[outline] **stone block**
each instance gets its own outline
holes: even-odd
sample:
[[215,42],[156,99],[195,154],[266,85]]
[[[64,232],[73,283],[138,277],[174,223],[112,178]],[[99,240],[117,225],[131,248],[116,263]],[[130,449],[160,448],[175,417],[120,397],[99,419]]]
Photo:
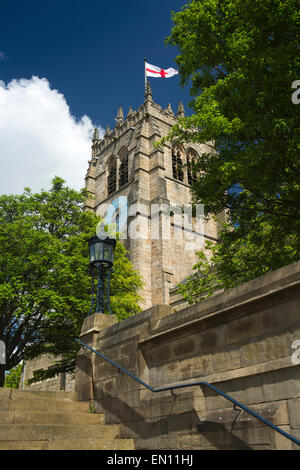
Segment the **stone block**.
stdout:
[[287,400],[288,411],[289,415],[289,422],[291,427],[300,429],[300,398],[294,398]]
[[114,439],[118,437],[119,433],[119,426],[114,426],[96,425],[87,425],[83,426],[75,425],[52,425],[34,424],[36,425],[28,424],[17,424],[11,425],[2,425],[0,429],[0,441],[7,440],[20,441],[24,440],[27,441],[50,440],[71,439],[88,439],[92,436],[96,439],[105,437],[109,439]]
[[138,438],[135,441],[135,449],[138,450],[151,450],[155,449],[152,436],[146,439]]
[[164,364],[174,358],[172,358],[171,348],[169,344],[163,344],[158,346],[150,348],[144,351],[144,356],[146,361],[148,365],[148,367],[154,367],[160,364]]
[[[274,450],[293,450],[293,445],[292,441],[287,438],[274,430],[270,430],[271,444],[271,448]],[[281,429],[289,434],[293,435],[289,426],[285,425],[286,426],[280,426],[280,430]]]
[[257,314],[253,314],[245,317],[240,318],[237,320],[231,322],[225,326],[225,336],[226,344],[231,344],[237,342],[248,340],[260,335],[261,333],[258,321]]
[[120,352],[120,358],[118,359],[114,358],[114,362],[115,361],[123,367],[128,370],[132,372],[133,372],[137,369],[138,363],[138,356],[137,351],[135,354],[129,355],[121,354]]
[[169,384],[173,384],[178,382],[179,380],[179,363],[178,361],[174,361],[167,364],[163,367],[163,381],[162,386],[166,386]]
[[180,415],[188,413],[198,414],[196,412],[197,404],[199,409],[200,404],[199,399],[195,401],[193,395],[189,398],[182,398],[179,396],[177,396],[173,404],[173,406],[170,414],[178,414],[176,415],[181,414]]
[[181,446],[192,446],[186,448],[208,450],[240,450],[263,449],[270,449],[270,438],[268,430],[261,428],[257,428],[247,429],[247,428],[231,431],[221,424],[216,424],[215,423],[215,428],[209,432],[205,431],[202,431],[200,426],[198,434],[194,434],[185,438],[181,439]]
[[197,430],[197,426],[199,422],[199,418],[197,412],[193,411],[169,415],[167,419],[168,425],[168,430],[169,434],[177,434],[181,436],[184,434],[189,434],[198,432]]
[[151,387],[153,387],[155,388],[164,386],[164,371],[163,367],[152,367],[149,371],[149,380]]
[[262,338],[248,343],[248,344],[241,346],[241,359],[243,366],[254,365],[261,363],[270,361],[291,355],[291,347],[289,333],[277,335]]
[[224,327],[222,324],[222,326],[207,330],[203,332],[198,334],[199,342],[199,351],[202,352],[210,351],[214,350],[214,351],[225,344],[225,334]]
[[[211,438],[210,435],[204,434],[199,434],[201,433],[196,434],[192,433],[194,434],[180,435],[177,436],[177,449],[182,450],[215,450],[219,449],[219,445],[216,441],[216,439]],[[213,435],[214,437],[214,432]]]
[[[291,433],[293,436],[294,437],[300,441],[300,429],[293,429],[292,427],[291,432]],[[295,444],[297,443],[292,443],[292,446],[293,450],[298,450],[299,452],[300,448],[299,445]]]
[[212,374],[212,354],[202,354],[204,355],[194,357],[180,361],[179,364],[179,379],[184,380],[197,377],[200,380],[202,376],[206,376],[207,375]]
[[[147,400],[151,400],[153,397],[153,392],[152,392],[146,388],[141,388],[140,393],[140,400],[142,401]],[[169,397],[169,393],[171,392],[159,392],[159,395],[161,399],[164,397]]]
[[[270,438],[270,432],[269,427],[251,427],[238,430],[234,432],[234,437],[247,446],[253,449],[260,449],[262,445],[266,447],[271,445]],[[226,448],[230,448],[230,444],[228,441]],[[225,444],[226,446],[226,441]]]
[[234,348],[231,346],[230,348],[226,347],[219,350],[212,355],[212,364],[213,372],[221,372],[241,368],[241,363],[240,352],[239,348]]
[[158,396],[152,399],[148,400],[141,400],[141,412],[144,417],[149,419],[179,414],[191,412],[195,412],[197,405],[200,407],[200,401],[195,401],[192,393],[184,393],[175,397],[170,394],[170,396],[162,398]]
[[194,408],[196,412],[204,412],[206,409],[206,402],[205,398],[200,396],[195,396],[194,394]]
[[159,436],[153,437],[153,445],[152,449],[169,450],[177,449],[177,436],[171,436],[165,435],[163,436]]
[[5,424],[13,424],[14,422],[14,418],[15,412],[13,411],[2,411],[2,407],[0,403],[0,425]]
[[[263,426],[267,425],[242,409],[240,413],[232,408],[225,408],[223,409],[209,411],[205,414],[203,414],[203,424],[201,429],[208,432],[213,425],[222,424],[226,429],[235,431],[239,429]],[[284,401],[265,404],[251,405],[249,408],[256,413],[274,424],[280,427],[287,425],[289,421],[286,402]]]
[[136,408],[140,406],[140,390],[133,390],[129,392],[119,393],[116,398],[117,399],[126,406],[130,407],[131,408]]
[[216,432],[220,429],[226,430],[232,432],[233,430],[236,431],[237,429],[248,428],[250,423],[251,419],[250,415],[244,412],[245,411],[240,412],[233,409],[233,407],[230,407],[221,409],[208,411],[206,413],[202,413],[201,418],[201,427],[199,430],[203,433],[212,432],[212,431]]
[[256,405],[253,409],[258,413],[271,422],[277,426],[288,425],[290,421],[288,412],[287,401],[283,400],[284,401],[278,401],[271,403],[265,403],[260,405]]
[[300,367],[293,367],[287,368],[266,373],[262,375],[262,380],[264,397],[266,402],[272,401],[300,397]]
[[138,390],[145,389],[144,388],[140,383],[129,376],[125,374],[119,373],[118,374],[115,378],[116,382],[116,388],[117,394],[120,394]]
[[87,382],[89,383],[80,384],[77,389],[78,395],[78,401],[86,401],[93,400],[94,396],[93,395],[93,389],[92,384],[91,382]]
[[118,392],[116,385],[116,378],[111,378],[103,381],[103,389],[104,394],[108,394],[110,396],[115,396],[119,393]]
[[136,422],[136,426],[135,428],[138,435],[141,439],[146,439],[153,438],[154,434],[153,429],[153,420],[151,419],[143,419],[142,421],[140,420]]
[[139,410],[142,415],[144,419],[149,419],[156,418],[169,415],[172,410],[173,410],[175,398],[173,397],[167,397],[159,398],[161,397],[156,397],[151,399],[145,400],[141,400],[141,406]]
[[10,411],[12,408],[12,404],[11,400],[4,398],[2,399],[0,399],[0,412],[6,413]]
[[122,357],[127,356],[131,357],[133,356],[137,356],[138,351],[138,347],[136,343],[135,342],[131,342],[129,343],[123,344],[119,349],[121,358]]
[[160,326],[160,321],[163,317],[167,316],[172,313],[171,312],[172,310],[170,306],[166,304],[158,304],[148,309],[150,314],[151,325],[151,329],[154,330]]
[[6,400],[10,398],[12,391],[12,389],[8,388],[1,387],[0,390],[0,402],[1,404],[2,400]]
[[298,359],[299,361],[300,355],[298,351],[299,351],[300,347],[298,346],[294,349],[293,347],[292,349],[292,344],[296,341],[300,341],[300,327],[298,328],[293,328],[295,329],[291,330],[290,336],[291,350],[293,352],[291,353],[296,352],[296,359]]
[[142,434],[140,434],[140,424],[142,421],[138,419],[133,420],[135,421],[127,421],[122,423],[121,428],[121,437],[124,438],[128,439],[128,438],[132,439],[136,439],[148,434],[145,432]]
[[94,367],[94,380],[101,380],[106,379],[111,377],[115,377],[118,373],[118,369],[113,365],[102,359],[97,357],[95,360]]
[[[125,328],[125,324],[126,320],[124,320],[124,329],[120,327],[120,324],[116,325],[109,334],[107,332],[103,332],[103,335],[99,334],[96,341],[97,347],[100,351],[100,352],[105,353],[105,350],[109,351],[114,348],[118,349],[124,344],[132,342],[133,344],[139,339],[139,335],[141,331],[141,325],[133,326],[129,328]],[[128,319],[131,320],[131,318]]]
[[258,320],[259,320],[260,328],[262,332],[267,333],[278,330],[282,329],[286,329],[291,327],[300,323],[299,315],[300,307],[300,298],[298,297],[293,299],[288,300],[283,303],[279,303],[275,304],[259,313]]
[[92,353],[86,352],[88,353],[81,353],[77,355],[76,366],[76,386],[78,387],[81,383],[85,383],[90,381],[91,380],[92,372]]
[[97,407],[97,411],[105,413],[106,419],[106,424],[117,423],[125,423],[134,422],[138,421],[142,419],[141,415],[136,411],[137,407],[133,406],[123,397],[114,397],[107,395],[105,397],[97,398],[95,401]]
[[148,424],[149,433],[151,432],[153,437],[157,437],[160,438],[164,436],[168,436],[169,431],[168,426],[168,420],[165,416],[161,418],[153,419],[149,420],[145,420],[146,424],[147,426]]
[[109,327],[118,322],[117,318],[113,315],[110,315],[95,313],[93,314],[88,316],[84,319],[81,331],[80,338],[90,333],[96,333],[100,331],[104,330]]
[[177,340],[172,343],[172,358],[177,359],[179,359],[187,357],[197,353],[198,349],[198,337],[195,333],[195,335],[188,336],[182,339]]
[[[262,403],[265,402],[262,387],[262,378],[259,376],[245,377],[220,383],[213,384],[219,389],[241,403],[246,405]],[[206,399],[207,410],[221,409],[233,406],[232,402],[208,387],[209,386],[201,386]]]

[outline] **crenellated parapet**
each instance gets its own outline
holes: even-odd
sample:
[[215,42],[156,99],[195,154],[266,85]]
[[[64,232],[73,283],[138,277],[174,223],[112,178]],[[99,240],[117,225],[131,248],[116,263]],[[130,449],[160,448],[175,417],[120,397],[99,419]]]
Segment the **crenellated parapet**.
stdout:
[[[172,109],[170,103],[165,110],[152,100],[152,91],[150,94],[149,86],[145,96],[145,101],[135,112],[130,105],[130,107],[126,118],[124,121],[124,114],[122,109],[120,106],[116,119],[115,117],[116,125],[112,131],[107,125],[103,139],[99,138],[98,133],[94,134],[92,142],[92,163],[95,163],[95,158],[103,153],[107,149],[110,147],[127,132],[145,120],[149,122],[149,119],[153,118],[159,121],[163,121],[167,126],[167,130],[173,126],[176,123],[177,119]],[[160,123],[154,124],[152,119],[152,125],[158,128]],[[160,131],[160,136],[162,135]]]

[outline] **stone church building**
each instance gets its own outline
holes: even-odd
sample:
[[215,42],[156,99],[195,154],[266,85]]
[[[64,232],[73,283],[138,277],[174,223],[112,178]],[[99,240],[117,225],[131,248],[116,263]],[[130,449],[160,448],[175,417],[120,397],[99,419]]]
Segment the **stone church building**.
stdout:
[[[28,394],[53,391],[55,397],[72,390],[76,391],[76,407],[89,406],[94,415],[71,418],[82,421],[75,430],[80,434],[85,433],[89,440],[81,444],[83,448],[115,449],[123,439],[135,449],[238,450],[293,450],[300,446],[300,349],[296,349],[300,342],[300,260],[228,290],[215,292],[213,296],[190,306],[185,306],[175,288],[190,274],[197,260],[196,251],[204,248],[205,240],[217,241],[219,223],[196,214],[182,213],[182,207],[191,204],[191,185],[195,176],[192,162],[212,148],[208,145],[168,143],[161,146],[155,146],[185,112],[180,103],[176,117],[169,104],[165,110],[152,100],[151,85],[147,84],[144,103],[135,112],[130,108],[125,120],[121,107],[118,112],[114,131],[107,130],[102,140],[95,129],[92,145],[92,155],[86,176],[86,186],[90,194],[85,207],[104,218],[107,222],[115,220],[134,267],[139,270],[143,278],[143,312],[119,322],[114,315],[92,314],[84,319],[79,339],[86,345],[95,349],[101,357],[84,348],[78,352],[75,374],[63,374],[31,386]],[[19,388],[27,389],[26,380],[31,378],[34,370],[47,368],[54,358],[42,356],[26,363]],[[61,420],[70,423],[70,417],[56,413],[52,418],[60,437],[62,432]],[[99,436],[107,436],[107,432],[115,432],[113,441],[101,447],[104,441],[95,439],[95,428],[99,428]],[[55,448],[62,448],[48,436],[39,438]],[[120,372],[116,364],[129,371],[128,375]],[[97,426],[88,426],[87,421],[96,420]],[[105,357],[115,362],[114,366],[104,361]],[[79,446],[74,437],[71,449]],[[104,419],[105,425],[101,431],[100,419]],[[126,223],[124,228],[124,209],[126,205]],[[32,421],[41,417],[32,413]],[[23,419],[29,419],[27,410]],[[62,402],[63,410],[68,403]]]
[[[129,259],[142,276],[143,287],[139,293],[143,299],[140,304],[143,310],[162,304],[170,305],[173,311],[181,310],[186,304],[177,290],[177,285],[193,272],[193,266],[198,262],[197,251],[205,249],[205,240],[216,241],[220,224],[211,218],[204,218],[202,208],[195,219],[190,213],[192,199],[190,187],[195,177],[193,164],[201,153],[211,151],[211,146],[204,144],[175,144],[166,143],[158,148],[153,145],[167,135],[171,128],[185,113],[183,105],[179,103],[176,116],[169,104],[165,110],[153,100],[150,83],[146,83],[144,103],[135,111],[130,107],[126,119],[121,106],[118,111],[115,128],[111,131],[107,126],[104,138],[100,139],[96,128],[92,140],[91,154],[85,179],[85,184],[90,196],[86,201],[85,209],[93,211],[103,219],[112,206],[115,210],[112,215],[122,234],[122,241],[128,251]],[[74,378],[72,374],[61,373],[55,378],[32,384],[30,388],[53,390],[59,389],[72,390],[74,386]],[[53,362],[52,358],[44,355],[26,363],[26,373],[22,375],[22,388],[32,375],[33,370],[46,368]],[[127,222],[125,228],[118,223],[121,210],[119,200],[126,200],[126,216]],[[184,207],[187,215],[182,214]]]
[[[181,102],[178,106],[177,115],[173,112],[170,103],[165,110],[153,100],[150,83],[146,83],[144,103],[135,111],[130,107],[126,119],[120,106],[118,111],[115,128],[111,131],[107,126],[104,138],[100,139],[96,128],[94,132],[88,169],[85,178],[85,185],[91,196],[86,200],[85,209],[93,211],[102,218],[114,207],[113,219],[117,222],[120,215],[120,200],[126,198],[126,227],[118,226],[122,235],[122,239],[134,268],[142,275],[143,287],[139,293],[143,299],[139,305],[144,310],[156,305],[167,304],[175,311],[182,309],[186,305],[177,289],[178,284],[193,272],[193,266],[199,261],[196,252],[205,249],[205,240],[217,241],[219,223],[212,219],[203,217],[203,208],[197,213],[197,217],[192,217],[190,213],[192,199],[190,187],[195,177],[193,163],[201,153],[211,151],[211,146],[204,144],[165,144],[159,147],[153,145],[167,135],[171,128],[186,113]],[[72,374],[60,374],[55,378],[31,385],[35,389],[74,389],[74,379]],[[26,364],[26,373],[22,377],[22,386],[32,375],[33,370],[47,368],[52,361],[52,357],[42,356]],[[188,214],[182,215],[183,207]]]
[[[144,103],[135,111],[130,108],[125,120],[122,108],[119,109],[114,130],[107,128],[103,139],[99,138],[97,129],[95,129],[92,145],[92,155],[86,176],[86,187],[91,194],[86,203],[86,208],[103,217],[112,203],[115,209],[114,214],[117,221],[119,216],[118,201],[126,198],[128,215],[124,234],[123,227],[119,227],[124,237],[124,243],[134,267],[141,273],[145,285],[141,293],[144,300],[141,306],[147,308],[159,304],[171,304],[176,296],[176,286],[192,272],[193,267],[198,260],[196,251],[204,248],[205,240],[217,241],[218,224],[212,219],[205,220],[202,213],[197,214],[197,220],[191,216],[191,194],[190,187],[195,176],[193,163],[201,153],[211,151],[210,146],[199,144],[171,145],[167,143],[158,148],[153,145],[169,132],[171,128],[185,112],[181,102],[178,107],[177,116],[173,112],[170,103],[165,110],[153,101],[150,85],[147,81]],[[182,207],[186,207],[186,216],[182,215]]]

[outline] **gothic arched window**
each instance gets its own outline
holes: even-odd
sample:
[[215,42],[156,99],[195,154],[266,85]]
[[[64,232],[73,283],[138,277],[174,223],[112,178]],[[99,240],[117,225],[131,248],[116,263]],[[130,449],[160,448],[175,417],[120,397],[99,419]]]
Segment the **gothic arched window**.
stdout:
[[188,149],[187,154],[187,172],[188,184],[191,185],[196,181],[196,170],[195,166],[198,158],[198,155],[195,150],[191,149]]
[[184,180],[183,165],[182,153],[181,149],[177,146],[173,146],[172,149],[172,166],[173,178],[182,181]]
[[116,158],[114,157],[112,157],[109,162],[108,165],[108,173],[107,182],[108,194],[111,194],[116,191]]
[[119,188],[120,188],[125,185],[124,184],[128,183],[128,154],[126,150],[123,150],[120,154],[120,158],[119,177]]
[[127,182],[128,184],[128,154],[126,150],[123,150],[120,154],[120,158],[119,177],[119,188],[120,188],[126,184]]

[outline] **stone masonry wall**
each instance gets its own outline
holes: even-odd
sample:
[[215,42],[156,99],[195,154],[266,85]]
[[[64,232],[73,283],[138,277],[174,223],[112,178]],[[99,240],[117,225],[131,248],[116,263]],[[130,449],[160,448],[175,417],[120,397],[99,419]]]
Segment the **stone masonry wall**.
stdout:
[[[214,385],[294,436],[300,439],[300,366],[292,361],[292,345],[295,340],[300,340],[300,261],[172,314],[171,307],[166,305],[155,306],[117,324],[115,318],[96,314],[87,318],[83,326],[81,339],[123,366],[153,387],[157,387],[203,380]],[[93,353],[82,349],[78,356],[76,375],[76,388],[81,400],[92,400],[98,411],[106,412],[106,423],[122,423],[123,437],[134,437],[136,449],[292,449],[297,446],[245,412],[240,413],[233,409],[233,404],[207,387],[199,386],[176,390],[176,397],[169,392],[153,393]]]
[[33,372],[36,370],[46,369],[57,361],[58,361],[59,357],[55,357],[50,355],[45,354],[25,363],[21,377],[19,385],[19,389],[27,389],[39,391],[56,391],[60,390],[71,391],[75,389],[75,379],[74,374],[70,373],[61,373],[52,378],[41,381],[28,385],[27,381],[33,377]]

